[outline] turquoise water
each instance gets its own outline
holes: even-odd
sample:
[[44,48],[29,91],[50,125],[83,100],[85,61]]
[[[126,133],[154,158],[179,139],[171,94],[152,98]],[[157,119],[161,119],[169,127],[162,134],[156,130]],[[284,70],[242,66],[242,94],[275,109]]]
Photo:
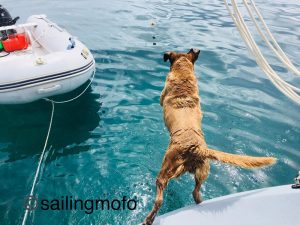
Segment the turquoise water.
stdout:
[[[44,198],[57,198],[67,195],[83,199],[95,199],[105,194],[110,198],[120,198],[124,195],[138,200],[138,208],[133,211],[96,211],[88,216],[82,211],[35,211],[28,219],[28,224],[84,224],[137,224],[141,222],[152,206],[155,193],[155,178],[159,170],[169,138],[163,121],[159,98],[168,69],[168,64],[162,61],[163,52],[169,50],[186,51],[192,47],[201,48],[201,54],[195,68],[199,82],[203,114],[203,128],[209,146],[234,153],[273,156],[279,159],[275,166],[263,169],[250,171],[217,163],[212,163],[210,176],[202,189],[204,200],[236,192],[291,183],[300,167],[300,135],[299,107],[284,96],[266,79],[247,50],[224,6],[222,1],[140,1],[136,0],[86,1],[5,1],[1,3],[8,8],[13,16],[20,15],[23,21],[30,15],[43,13],[78,37],[90,48],[96,60],[97,72],[92,87],[79,100],[63,105],[57,105],[46,158],[36,190],[37,196]],[[20,224],[24,214],[23,199],[29,193],[46,134],[51,110],[51,105],[43,100],[29,104],[13,106],[0,106],[0,225]],[[257,4],[278,41],[299,69],[300,67],[300,35],[300,2],[279,0],[274,3],[259,0]],[[193,204],[192,193],[194,182],[191,176],[185,175],[179,179],[171,182],[165,192],[165,200],[160,214]],[[299,79],[286,71],[259,39],[255,36],[273,67],[286,79],[300,85]],[[62,97],[68,98],[77,94],[78,90]]]

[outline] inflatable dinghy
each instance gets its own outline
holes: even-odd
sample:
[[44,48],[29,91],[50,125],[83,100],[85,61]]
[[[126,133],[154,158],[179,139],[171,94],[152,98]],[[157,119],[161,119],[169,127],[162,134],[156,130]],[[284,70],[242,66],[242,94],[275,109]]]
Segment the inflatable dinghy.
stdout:
[[19,25],[15,25],[17,18],[13,19],[9,18],[5,20],[0,20],[0,83],[0,104],[15,104],[32,102],[39,99],[72,91],[83,84],[90,79],[94,72],[95,68],[95,62],[92,55],[85,45],[75,38],[65,30],[49,20],[45,15],[34,15],[28,18],[27,23]]
[[163,215],[156,218],[153,225],[203,225],[256,225],[299,225],[300,205],[300,189],[290,185],[284,185],[286,186],[281,186],[255,190],[234,194],[205,201],[198,205],[189,206]]

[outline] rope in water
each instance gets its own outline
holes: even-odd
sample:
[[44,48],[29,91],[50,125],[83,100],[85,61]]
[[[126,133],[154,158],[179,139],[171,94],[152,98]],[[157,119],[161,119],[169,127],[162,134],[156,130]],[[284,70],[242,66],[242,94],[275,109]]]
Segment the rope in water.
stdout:
[[[253,38],[243,18],[235,0],[231,0],[231,4],[233,11],[230,8],[227,0],[224,0],[225,5],[237,28],[241,36],[244,40],[248,48],[255,58],[257,63],[277,89],[281,91],[285,95],[300,105],[300,89],[288,83],[281,78],[272,68],[268,62],[263,55],[261,51],[256,43]],[[299,76],[300,73],[297,69],[291,62],[280,47],[271,33],[266,24],[263,18],[255,5],[254,0],[250,0],[253,7],[273,44],[272,45],[259,27],[248,5],[248,0],[243,0],[243,2],[246,7],[251,19],[254,23],[259,33],[267,44],[275,53],[280,60],[292,71]]]
[[[48,129],[47,134],[44,145],[39,161],[38,165],[34,178],[29,196],[33,196],[38,176],[39,176],[41,166],[43,162],[46,149],[52,126],[54,113],[55,109],[55,104],[60,104],[67,103],[73,101],[77,99],[84,94],[91,85],[93,81],[95,74],[95,70],[94,70],[92,75],[90,81],[82,92],[75,97],[68,100],[62,101],[55,101],[51,99],[47,98],[45,98],[43,99],[50,102],[52,107],[50,120]],[[25,212],[22,223],[22,225],[25,225],[28,217],[28,213],[31,211],[28,209],[26,209]],[[31,200],[29,200],[28,205],[29,207],[32,203],[31,202]]]
[[[49,138],[52,125],[54,112],[55,107],[54,106],[54,102],[51,102],[52,107],[50,120],[48,129],[46,138],[42,152],[35,175],[32,186],[29,196],[33,196],[33,195],[37,180],[40,170],[41,165],[43,161],[44,156],[48,141]],[[27,209],[26,208],[22,223],[22,225],[25,225],[28,216],[29,210]],[[31,204],[31,202],[28,202],[28,204]]]

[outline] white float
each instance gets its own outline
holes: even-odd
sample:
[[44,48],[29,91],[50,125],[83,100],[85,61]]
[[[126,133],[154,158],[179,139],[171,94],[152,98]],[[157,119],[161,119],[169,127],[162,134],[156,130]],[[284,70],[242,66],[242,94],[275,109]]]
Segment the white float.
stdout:
[[187,207],[165,214],[156,218],[153,225],[233,225],[299,225],[300,205],[300,189],[292,189],[290,184],[284,186],[280,186],[250,191],[234,194],[205,201],[200,204]]
[[10,31],[14,30],[18,33],[24,33],[29,46],[25,49],[8,53],[4,51],[0,52],[0,104],[15,104],[31,102],[39,99],[72,91],[87,81],[93,75],[95,68],[95,62],[93,56],[84,44],[56,24],[47,19],[46,15],[34,15],[29,17],[26,24],[8,26],[4,27],[0,27],[0,31]]

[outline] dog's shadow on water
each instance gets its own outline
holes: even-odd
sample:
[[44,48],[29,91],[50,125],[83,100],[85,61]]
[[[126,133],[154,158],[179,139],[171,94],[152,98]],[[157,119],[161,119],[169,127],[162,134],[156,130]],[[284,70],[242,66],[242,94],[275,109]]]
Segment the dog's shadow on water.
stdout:
[[[51,103],[44,100],[40,100],[35,102],[21,105],[4,105],[0,106],[0,152],[6,153],[4,162],[10,162],[26,158],[41,153],[45,140],[49,124],[51,113]],[[62,104],[55,104],[55,109],[51,133],[49,139],[48,146],[52,146],[53,149],[60,151],[54,153],[51,158],[55,158],[63,155],[76,154],[80,152],[89,150],[88,146],[79,148],[72,148],[72,151],[68,151],[65,147],[70,146],[76,146],[90,138],[94,129],[99,126],[101,111],[100,95],[93,93],[90,87],[82,96],[73,102]],[[83,86],[70,93],[62,95],[56,98],[57,100],[69,99],[79,94],[85,86]]]

